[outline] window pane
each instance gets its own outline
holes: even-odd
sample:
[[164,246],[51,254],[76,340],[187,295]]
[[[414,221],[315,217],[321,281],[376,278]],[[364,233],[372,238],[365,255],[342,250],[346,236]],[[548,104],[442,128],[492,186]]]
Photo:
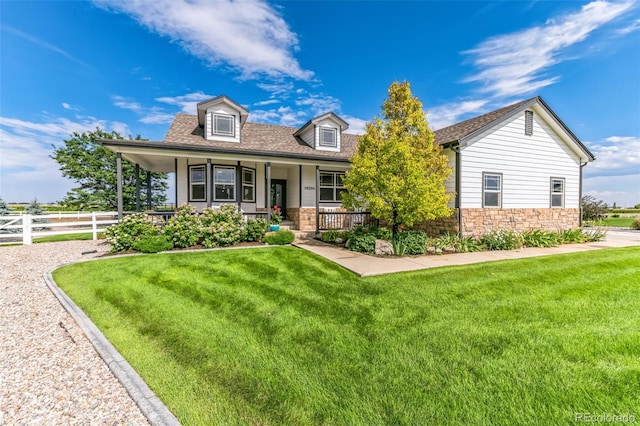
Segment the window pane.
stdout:
[[321,145],[332,146],[336,146],[336,130],[334,129],[329,129],[321,128],[320,131],[320,143]]
[[215,183],[235,183],[235,169],[231,168],[224,168],[216,167],[214,170],[214,175]]
[[564,182],[561,180],[553,180],[552,183],[552,192],[557,193],[563,193]]
[[563,207],[563,195],[555,194],[551,196],[552,207]]
[[191,197],[192,200],[204,200],[205,198],[205,185],[203,184],[199,184],[195,185],[192,185],[191,190],[192,190]]
[[320,185],[323,186],[333,186],[334,184],[334,176],[333,174],[325,173],[321,173],[320,176]]
[[233,200],[235,199],[234,194],[234,186],[232,185],[215,185],[215,199],[218,200]]
[[343,185],[343,180],[345,176],[344,174],[340,173],[341,174],[336,174],[336,178],[337,182],[336,185],[342,187]]
[[253,185],[254,183],[254,173],[252,170],[248,170],[244,169],[243,172],[243,184],[249,184]]
[[342,199],[343,193],[346,193],[347,191],[343,189],[338,188],[336,191],[337,195],[337,200],[335,201],[341,201]]
[[499,193],[495,192],[485,192],[484,195],[484,206],[489,207],[499,207]]
[[234,120],[233,116],[214,115],[214,133],[218,134],[229,135],[233,135],[234,133],[233,128]]
[[320,191],[320,200],[323,201],[334,201],[334,189],[332,188],[321,188]]
[[204,183],[205,181],[205,171],[204,167],[192,167],[191,170],[191,182],[194,183]]
[[254,188],[251,186],[243,186],[243,201],[251,202],[255,201],[254,194]]
[[484,178],[484,190],[495,191],[499,191],[500,189],[500,176],[498,175],[485,175]]

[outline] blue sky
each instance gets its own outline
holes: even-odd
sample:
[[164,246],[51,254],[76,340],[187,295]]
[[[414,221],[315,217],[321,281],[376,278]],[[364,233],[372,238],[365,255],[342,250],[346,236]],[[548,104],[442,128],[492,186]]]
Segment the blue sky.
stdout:
[[379,112],[390,82],[407,79],[424,105],[430,125],[436,129],[539,94],[598,158],[585,169],[584,192],[613,205],[640,204],[640,4],[633,1],[406,1],[282,1],[174,0],[0,1],[0,197],[9,202],[38,200],[49,203],[61,199],[74,183],[62,177],[57,164],[48,156],[73,132],[91,131],[97,127],[154,140],[162,140],[176,112],[194,113],[196,102],[223,93],[249,108],[251,121],[297,126],[320,113],[332,110],[348,121],[356,133]]

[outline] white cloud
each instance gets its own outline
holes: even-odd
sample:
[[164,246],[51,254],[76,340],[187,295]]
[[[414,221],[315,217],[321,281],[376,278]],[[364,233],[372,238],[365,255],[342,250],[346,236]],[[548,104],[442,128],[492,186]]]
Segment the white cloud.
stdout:
[[78,111],[81,110],[77,107],[75,107],[66,102],[62,102],[61,104],[64,109],[72,111]]
[[461,117],[470,114],[476,116],[484,113],[483,108],[489,102],[486,100],[468,100],[466,101],[462,101],[452,102],[442,105],[434,107],[428,109],[428,113],[427,118],[430,128],[435,130],[443,128],[461,121]]
[[632,32],[637,30],[640,29],[640,19],[638,19],[632,22],[627,26],[618,30],[617,29],[617,33],[621,35],[625,35]]
[[[272,97],[288,98],[293,91],[295,85],[291,82],[281,82],[277,83],[257,83],[256,85],[257,87],[270,93]],[[302,90],[301,88],[297,90]]]
[[636,174],[613,176],[584,177],[583,182],[584,195],[590,195],[599,200],[602,200],[612,207],[615,202],[617,206],[628,207],[634,206],[640,202],[640,173]]
[[36,197],[43,202],[49,202],[59,200],[73,187],[73,182],[63,177],[56,162],[49,157],[53,152],[52,146],[59,146],[75,132],[81,133],[95,130],[97,126],[105,130],[114,130],[124,136],[129,134],[129,129],[125,123],[97,119],[93,117],[77,116],[75,121],[67,118],[46,115],[41,122],[35,122],[6,117],[0,117],[0,139],[2,143],[2,154],[0,158],[0,196],[6,201],[29,201]]
[[548,20],[546,24],[517,32],[493,37],[484,41],[474,48],[463,53],[471,57],[471,62],[480,70],[477,74],[466,79],[465,82],[478,82],[482,84],[481,92],[497,97],[505,97],[516,96],[534,92],[557,81],[559,77],[544,74],[549,67],[568,59],[564,54],[568,48],[584,40],[595,30],[631,9],[634,3],[630,1],[619,3],[603,1],[594,1],[583,6],[579,12]]
[[180,107],[182,112],[186,114],[196,114],[196,109],[197,103],[215,97],[214,95],[209,95],[199,91],[183,95],[172,97],[160,97],[155,99],[156,101]]
[[634,174],[638,175],[640,180],[640,137],[630,136],[611,136],[598,143],[586,143],[596,158],[596,161],[588,165],[585,170],[585,174],[593,176],[616,175]]
[[301,124],[305,121],[303,117],[307,114],[302,111],[296,111],[288,106],[282,106],[276,109],[264,110],[257,110],[251,111],[250,118],[251,116],[251,121],[256,122],[270,124],[275,124],[285,126],[296,126]]
[[142,111],[142,106],[138,103],[134,101],[128,100],[127,98],[120,96],[114,96],[112,97],[114,105],[118,107],[123,109],[127,109],[136,112]]
[[275,99],[270,99],[268,100],[267,100],[256,102],[252,105],[257,106],[263,106],[280,103],[280,101]]
[[349,124],[349,128],[347,129],[346,133],[352,134],[356,134],[360,135],[365,133],[365,126],[368,121],[359,118],[353,117],[346,115],[340,116]]
[[301,92],[297,91],[298,97],[294,102],[297,107],[305,107],[309,109],[314,116],[326,113],[331,111],[338,113],[341,107],[340,102],[337,98],[321,93],[310,93],[306,91]]
[[213,66],[225,64],[238,71],[246,79],[260,76],[279,77],[285,76],[308,81],[314,73],[302,68],[292,54],[298,49],[298,39],[277,10],[263,0],[247,0],[243,1],[221,0],[214,1],[202,0],[127,0],[94,0],[95,4],[116,12],[126,13],[150,30],[178,42],[187,52],[206,61]]

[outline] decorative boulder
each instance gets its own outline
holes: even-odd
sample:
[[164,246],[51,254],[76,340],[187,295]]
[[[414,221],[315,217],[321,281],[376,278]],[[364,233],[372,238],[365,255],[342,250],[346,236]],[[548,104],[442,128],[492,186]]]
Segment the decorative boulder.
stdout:
[[394,253],[392,244],[388,241],[377,239],[375,242],[375,249],[374,253],[377,255],[393,255]]
[[335,243],[338,244],[342,244],[344,243],[344,239],[339,237],[335,239]]

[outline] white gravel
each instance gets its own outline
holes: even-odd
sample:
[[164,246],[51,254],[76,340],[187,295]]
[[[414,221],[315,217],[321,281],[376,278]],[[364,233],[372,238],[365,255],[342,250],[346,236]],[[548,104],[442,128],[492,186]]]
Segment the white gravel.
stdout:
[[[0,247],[0,425],[29,424],[91,424],[128,425],[149,424],[120,382],[113,375],[80,329],[49,290],[43,278],[44,273],[53,267],[73,261],[95,257],[107,251],[109,247],[102,241],[72,241],[68,242],[35,244],[28,246]],[[97,250],[98,253],[82,255],[84,251]]]

